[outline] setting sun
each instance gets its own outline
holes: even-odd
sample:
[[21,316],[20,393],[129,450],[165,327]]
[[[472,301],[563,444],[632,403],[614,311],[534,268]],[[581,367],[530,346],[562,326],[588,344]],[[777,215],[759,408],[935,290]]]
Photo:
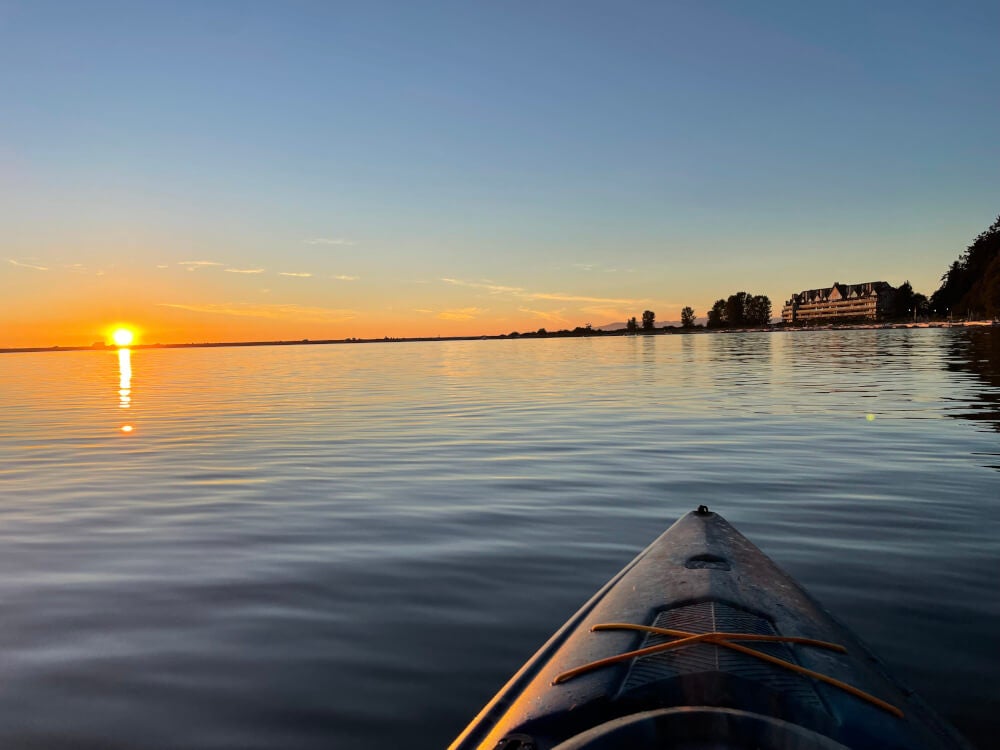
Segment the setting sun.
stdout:
[[118,328],[113,332],[112,337],[115,344],[120,347],[124,347],[128,346],[133,342],[134,336],[133,332],[126,328]]

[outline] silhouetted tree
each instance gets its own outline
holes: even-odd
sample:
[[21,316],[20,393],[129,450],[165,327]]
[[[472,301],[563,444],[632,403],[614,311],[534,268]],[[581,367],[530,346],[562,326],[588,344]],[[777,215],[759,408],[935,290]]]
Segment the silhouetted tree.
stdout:
[[745,308],[744,312],[746,324],[756,326],[766,326],[770,324],[772,309],[772,305],[770,299],[765,295],[753,295],[747,297],[745,301]]
[[900,319],[912,319],[914,302],[914,294],[911,283],[907,280],[897,288],[893,297],[891,314],[893,318]]
[[652,330],[655,325],[655,312],[649,310],[645,310],[642,315],[642,328],[645,330]]
[[694,328],[696,318],[695,311],[690,306],[685,306],[681,312],[681,323],[683,328]]
[[725,312],[726,324],[730,327],[743,327],[746,323],[746,305],[749,295],[742,291],[730,296],[726,301],[725,306]]
[[636,333],[638,329],[637,319],[633,317],[627,320],[626,327],[626,331],[629,333]]
[[[732,295],[727,299],[718,299],[708,313],[707,327],[712,328],[727,328],[751,326],[766,326],[770,324],[772,309],[772,303],[766,295],[752,295],[742,291]],[[693,310],[691,316],[693,325]]]
[[727,326],[726,307],[726,300],[719,298],[714,304],[707,316],[707,326],[710,328],[721,328]]

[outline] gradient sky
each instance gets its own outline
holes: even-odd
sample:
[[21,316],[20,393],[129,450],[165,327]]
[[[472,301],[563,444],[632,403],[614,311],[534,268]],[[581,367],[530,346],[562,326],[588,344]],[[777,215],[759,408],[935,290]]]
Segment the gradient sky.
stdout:
[[133,323],[145,342],[469,334],[606,324],[653,308],[661,321],[676,319],[685,304],[703,315],[714,300],[740,290],[769,294],[777,309],[792,292],[833,283],[907,279],[929,295],[947,266],[1000,212],[1000,4],[921,2],[409,2],[0,2],[0,346],[90,344],[117,322]]

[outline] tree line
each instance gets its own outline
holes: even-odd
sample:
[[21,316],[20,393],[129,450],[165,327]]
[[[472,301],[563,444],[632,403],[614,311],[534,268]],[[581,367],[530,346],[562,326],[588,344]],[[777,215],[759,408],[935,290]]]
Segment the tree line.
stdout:
[[[933,316],[955,316],[1000,318],[1000,215],[992,225],[978,236],[941,277],[941,286],[930,298],[913,290],[911,283],[907,280],[896,289],[889,317],[900,321]],[[711,329],[762,327],[771,324],[772,304],[768,297],[740,291],[714,303],[707,315],[707,327]],[[589,325],[549,333],[545,328],[529,333],[512,332],[501,337],[621,335],[622,331],[603,331]],[[626,321],[625,333],[651,332],[656,330],[654,311],[644,310],[640,321],[635,315]],[[688,330],[697,327],[695,310],[687,305],[681,312],[681,327]]]
[[[707,327],[718,329],[727,328],[762,327],[770,325],[772,312],[772,303],[766,295],[755,295],[742,291],[717,301],[708,313]],[[696,313],[692,307],[686,305],[681,311],[681,329],[691,329],[697,327]],[[650,331],[655,329],[655,315],[653,311],[646,310],[642,315],[641,330]],[[635,316],[626,321],[626,333],[637,333],[640,329],[640,323]]]
[[1000,215],[994,223],[977,237],[941,277],[942,285],[930,298],[930,309],[939,316],[957,315],[972,318],[978,317],[995,318],[1000,317]]
[[[941,287],[929,297],[914,290],[908,279],[895,290],[888,318],[898,320],[914,320],[918,318],[962,316],[969,318],[1000,318],[1000,215],[991,226],[981,233],[949,268],[941,278]],[[709,312],[707,326],[711,328],[733,328],[763,326],[769,324],[772,312],[771,301],[765,296],[739,292],[724,299],[717,300]]]
[[994,223],[977,237],[941,277],[941,286],[929,297],[914,291],[908,279],[896,289],[889,315],[890,319],[903,320],[937,317],[1000,318],[1000,215]]
[[[646,331],[651,331],[655,329],[655,312],[650,310],[645,310],[642,315],[642,329]],[[637,333],[639,326],[636,318],[632,317],[627,320],[626,325],[626,333]]]
[[[689,306],[685,306],[681,312],[681,327],[685,329],[690,329],[696,327],[696,312]],[[642,315],[641,328],[646,331],[651,331],[655,329],[655,311],[645,310]],[[626,333],[637,333],[639,329],[639,323],[635,317],[627,319],[626,326]]]
[[772,303],[766,295],[753,295],[741,290],[725,299],[717,300],[709,312],[707,324],[707,328],[726,328],[759,327],[770,325],[772,310]]

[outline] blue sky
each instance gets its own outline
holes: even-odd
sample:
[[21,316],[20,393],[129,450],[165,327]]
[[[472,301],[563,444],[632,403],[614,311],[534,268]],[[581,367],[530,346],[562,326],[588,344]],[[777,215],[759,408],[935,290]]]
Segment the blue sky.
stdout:
[[[770,295],[776,307],[791,293],[808,287],[882,279],[930,293],[948,264],[999,212],[1000,4],[970,3],[457,2],[453,3],[0,2],[0,243],[5,251],[0,281],[18,341],[36,336],[37,322],[84,339],[108,314],[135,320],[168,338],[192,328],[214,335],[261,330],[305,336],[411,333],[494,332],[557,324],[603,323],[650,308],[668,320],[689,303],[701,313],[717,298],[741,289]],[[303,309],[350,312],[301,325]]]

